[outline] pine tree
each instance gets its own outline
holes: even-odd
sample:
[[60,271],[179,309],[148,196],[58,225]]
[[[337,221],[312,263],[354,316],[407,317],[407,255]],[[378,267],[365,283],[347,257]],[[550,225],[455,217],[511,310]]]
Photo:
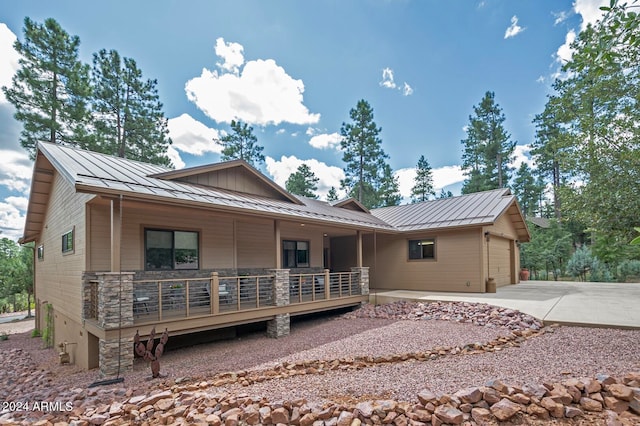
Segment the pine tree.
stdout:
[[438,196],[439,199],[449,198],[453,197],[453,193],[450,191],[445,191],[444,188],[442,188],[440,193]]
[[290,193],[310,198],[317,199],[318,197],[315,193],[319,179],[307,165],[303,163],[298,167],[296,171],[290,175],[285,184],[285,188]]
[[117,51],[101,49],[93,58],[92,81],[94,89],[93,107],[96,136],[96,150],[105,153],[135,160],[169,166],[171,162],[167,155],[167,149],[171,142],[168,136],[167,120],[164,115],[157,91],[157,80],[144,80],[141,71],[134,60],[129,58],[121,58]]
[[435,196],[435,191],[433,185],[433,176],[432,169],[428,162],[423,155],[420,156],[416,169],[416,175],[414,179],[415,184],[412,188],[411,193],[411,198],[412,202],[427,201],[430,195]]
[[37,142],[42,140],[65,145],[87,148],[91,146],[87,128],[90,118],[87,105],[91,92],[89,81],[89,67],[78,60],[79,38],[66,33],[55,20],[51,18],[45,20],[44,24],[36,23],[27,17],[24,21],[24,41],[17,40],[14,45],[15,50],[21,55],[19,62],[20,67],[14,76],[10,87],[2,87],[7,100],[16,108],[15,118],[24,124],[19,143],[34,157]]
[[262,152],[264,148],[257,144],[257,138],[253,133],[253,127],[248,126],[248,124],[241,121],[232,120],[231,127],[233,133],[226,135],[218,140],[223,146],[221,160],[226,161],[237,159],[243,159],[253,166],[264,162],[265,158]]
[[343,160],[346,164],[344,171],[346,176],[341,182],[342,188],[346,190],[349,195],[355,198],[368,208],[376,207],[381,204],[380,195],[377,190],[382,187],[387,156],[381,146],[381,140],[378,134],[382,131],[373,120],[373,110],[367,101],[359,100],[355,108],[350,110],[351,123],[343,123],[341,127],[341,147],[343,151]]
[[394,176],[391,168],[387,163],[383,167],[383,173],[380,186],[378,189],[379,204],[375,207],[386,207],[399,205],[402,198],[399,191],[399,185],[397,177]]
[[512,185],[513,190],[519,202],[522,211],[525,216],[534,216],[538,208],[538,204],[543,192],[544,187],[540,187],[527,163],[523,162],[517,172]]
[[469,178],[463,183],[462,192],[464,194],[505,187],[510,177],[510,164],[516,143],[510,140],[510,136],[503,127],[505,117],[500,107],[495,101],[495,94],[487,91],[479,105],[474,107],[474,116],[470,116],[467,128],[467,138],[461,141],[464,146],[463,158],[463,168]]
[[326,201],[328,202],[337,201],[338,199],[337,191],[335,187],[332,186],[329,190],[326,197]]

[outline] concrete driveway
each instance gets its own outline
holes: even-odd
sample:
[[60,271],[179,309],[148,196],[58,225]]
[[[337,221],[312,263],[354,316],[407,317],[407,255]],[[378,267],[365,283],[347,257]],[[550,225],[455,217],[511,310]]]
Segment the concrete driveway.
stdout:
[[432,301],[461,301],[485,303],[515,309],[543,320],[545,324],[557,323],[571,325],[640,329],[640,283],[591,283],[546,281],[525,281],[518,284],[498,288],[496,293],[458,293],[400,290],[371,290],[370,303],[386,303],[399,300]]

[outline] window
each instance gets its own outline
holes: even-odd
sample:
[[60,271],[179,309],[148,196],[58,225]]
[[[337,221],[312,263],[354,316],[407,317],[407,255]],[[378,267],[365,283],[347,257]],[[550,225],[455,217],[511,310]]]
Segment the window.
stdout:
[[306,267],[310,267],[309,260],[310,259],[309,252],[309,241],[293,241],[283,240],[283,268]]
[[39,245],[37,248],[37,259],[39,260],[43,260],[44,258],[44,247],[43,245]]
[[73,229],[62,235],[62,252],[64,253],[68,253],[73,252],[74,248],[74,231]]
[[182,270],[199,268],[199,236],[198,232],[145,229],[145,260],[146,270],[169,270],[173,269]]
[[409,260],[428,259],[435,259],[435,239],[423,239],[421,240],[409,240]]

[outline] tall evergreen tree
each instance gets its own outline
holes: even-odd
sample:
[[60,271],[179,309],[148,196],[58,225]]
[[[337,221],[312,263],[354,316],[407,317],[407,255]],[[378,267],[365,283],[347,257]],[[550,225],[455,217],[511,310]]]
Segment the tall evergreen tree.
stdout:
[[329,190],[326,197],[326,201],[328,202],[337,201],[338,199],[337,191],[335,187],[332,186]]
[[343,160],[346,164],[344,171],[346,176],[341,182],[342,188],[346,190],[349,195],[355,198],[368,208],[377,207],[381,202],[378,191],[382,186],[385,162],[388,156],[381,147],[381,140],[378,134],[382,131],[373,120],[373,110],[367,101],[359,100],[355,108],[350,110],[351,123],[343,123],[341,127],[341,147],[343,151]]
[[52,18],[46,19],[43,24],[36,23],[27,17],[24,21],[24,41],[17,40],[14,44],[15,50],[20,53],[19,68],[14,76],[10,87],[2,87],[7,100],[16,108],[15,118],[23,124],[20,140],[21,145],[34,157],[35,147],[38,141],[43,141],[85,148],[90,147],[87,127],[90,119],[87,103],[91,93],[89,81],[89,68],[78,60],[79,37],[70,35]]
[[231,125],[232,133],[220,138],[218,142],[222,144],[223,148],[221,157],[223,161],[227,161],[237,159],[243,159],[253,166],[264,162],[265,158],[262,152],[264,148],[257,144],[257,138],[253,133],[253,128],[246,123],[239,121],[232,120]]
[[463,183],[462,192],[464,194],[505,187],[510,177],[510,165],[516,142],[510,140],[510,136],[503,127],[505,117],[500,107],[495,101],[495,93],[487,91],[479,105],[474,106],[474,115],[469,117],[469,124],[467,128],[467,137],[461,141],[464,146],[463,158],[463,168],[469,178]]
[[315,192],[317,189],[317,184],[320,180],[307,165],[303,163],[298,167],[296,171],[290,175],[285,184],[285,188],[290,193],[310,198],[317,199],[318,197]]
[[433,176],[432,169],[429,163],[422,154],[418,161],[416,169],[416,175],[414,179],[414,186],[412,187],[411,198],[412,202],[417,202],[429,200],[429,196],[435,196],[435,191],[433,185]]
[[117,51],[101,49],[93,58],[92,81],[94,89],[93,103],[96,138],[96,150],[105,153],[135,160],[169,166],[171,162],[167,155],[167,149],[171,142],[168,133],[167,121],[162,110],[163,106],[159,99],[156,80],[144,80],[141,71],[132,58],[121,58]]
[[438,196],[439,199],[448,198],[449,198],[453,197],[453,193],[450,191],[445,191],[444,188],[442,188],[440,193]]
[[380,182],[380,186],[377,191],[379,200],[377,207],[386,207],[399,205],[402,197],[399,191],[399,185],[397,177],[393,175],[393,172],[391,168],[388,164],[384,164],[383,169],[382,177]]
[[523,162],[517,171],[512,186],[514,193],[518,200],[523,213],[526,216],[535,216],[538,210],[539,203],[544,187],[540,187],[539,183],[536,179],[531,169],[527,163]]

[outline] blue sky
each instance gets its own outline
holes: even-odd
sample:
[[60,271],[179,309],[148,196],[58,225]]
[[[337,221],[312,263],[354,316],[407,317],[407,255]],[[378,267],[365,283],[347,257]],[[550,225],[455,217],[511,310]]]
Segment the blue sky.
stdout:
[[[81,37],[80,58],[90,64],[93,53],[105,47],[136,60],[145,77],[156,79],[174,144],[170,152],[175,165],[181,168],[219,161],[220,146],[212,141],[226,132],[233,117],[251,123],[268,160],[261,170],[282,186],[291,172],[305,161],[321,180],[318,191],[322,198],[331,186],[339,187],[343,165],[338,136],[342,122],[349,122],[349,111],[361,98],[370,102],[390,164],[399,179],[403,196],[409,195],[418,158],[423,154],[433,168],[435,185],[458,194],[463,175],[460,166],[465,124],[487,90],[493,92],[506,117],[505,127],[517,144],[515,167],[527,160],[528,146],[534,138],[533,117],[544,108],[545,98],[563,60],[571,57],[569,43],[587,22],[594,22],[602,13],[597,8],[607,0],[433,1],[406,0],[226,1],[119,1],[24,0],[3,3],[0,12],[0,86],[9,85],[19,60],[11,44],[21,38],[25,15],[40,23],[52,16],[69,33]],[[0,235],[15,239],[22,235],[33,166],[18,141],[21,124],[12,119],[13,109],[0,94]]]

